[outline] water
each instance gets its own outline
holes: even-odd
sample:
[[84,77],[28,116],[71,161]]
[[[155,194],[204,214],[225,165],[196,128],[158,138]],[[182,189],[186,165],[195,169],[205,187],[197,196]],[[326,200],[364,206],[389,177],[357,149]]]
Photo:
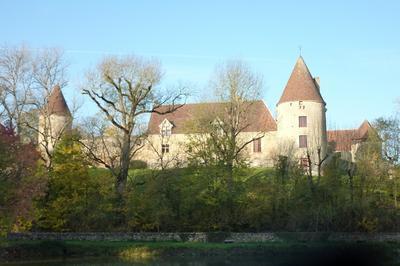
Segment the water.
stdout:
[[319,265],[328,266],[339,266],[344,265],[361,266],[378,266],[395,265],[400,266],[400,250],[395,254],[388,255],[384,252],[377,250],[356,247],[354,248],[344,248],[314,249],[297,252],[290,252],[278,253],[272,252],[268,255],[251,255],[247,254],[243,255],[235,254],[228,256],[218,255],[202,256],[198,255],[172,256],[168,256],[130,261],[115,257],[103,257],[65,258],[46,260],[36,260],[24,261],[20,260],[6,263],[0,263],[0,266],[9,266],[13,265],[34,266],[66,265],[70,266],[74,265],[83,266],[95,265],[112,266],[125,266],[129,265],[152,266],[160,265],[173,266],[215,266],[219,265],[246,266],[262,265],[269,266],[315,266]]
[[282,265],[281,263],[271,260],[271,258],[267,259],[262,257],[252,257],[248,256],[240,257],[233,256],[227,257],[223,257],[219,256],[215,257],[199,257],[171,257],[137,261],[126,261],[116,258],[79,258],[47,260],[23,261],[12,262],[0,264],[9,266],[13,265],[34,266],[66,265],[69,266],[75,265],[84,266],[94,265],[111,266],[128,266],[126,265],[149,266],[163,265],[170,266],[212,266],[220,265],[247,266],[260,265],[273,266]]

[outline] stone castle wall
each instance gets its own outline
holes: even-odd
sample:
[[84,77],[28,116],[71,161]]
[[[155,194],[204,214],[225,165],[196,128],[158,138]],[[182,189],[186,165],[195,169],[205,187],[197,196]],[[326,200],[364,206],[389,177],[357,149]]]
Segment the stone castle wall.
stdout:
[[[175,167],[185,165],[187,162],[187,156],[186,152],[188,144],[192,138],[200,137],[193,134],[172,134],[171,136],[163,137],[159,134],[153,134],[147,138],[144,148],[139,151],[135,159],[146,161],[150,168],[161,168],[161,156],[164,164],[168,167]],[[242,141],[246,142],[256,137],[263,136],[261,140],[261,152],[254,152],[252,143],[248,144],[244,151],[248,157],[252,167],[262,166],[266,166],[270,167],[273,166],[273,159],[277,156],[276,137],[276,131],[274,132],[241,132],[238,138]],[[161,149],[162,144],[169,144],[169,153],[162,154]]]
[[[326,121],[325,112],[326,112],[324,104],[310,101],[295,101],[291,102],[286,102],[282,103],[277,106],[277,130],[279,145],[283,147],[286,146],[293,151],[293,156],[298,157],[305,157],[307,149],[311,154],[313,161],[317,161],[317,156],[316,151],[320,146],[322,149],[322,158],[326,152],[327,144]],[[299,148],[299,135],[307,135],[307,148]],[[307,123],[306,127],[299,127],[299,116],[307,116]]]

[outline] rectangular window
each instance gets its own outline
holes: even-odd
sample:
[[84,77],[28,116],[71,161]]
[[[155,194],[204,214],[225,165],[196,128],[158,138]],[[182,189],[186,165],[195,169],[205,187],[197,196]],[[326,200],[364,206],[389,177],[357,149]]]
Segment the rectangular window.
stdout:
[[307,168],[309,164],[308,158],[301,158],[300,161],[300,166],[303,168]]
[[162,154],[167,153],[169,153],[169,144],[162,144],[161,146]]
[[253,152],[257,153],[260,152],[261,152],[261,139],[257,139],[253,141]]
[[307,116],[299,116],[299,127],[307,127]]
[[299,148],[307,148],[307,135],[300,135],[299,138]]

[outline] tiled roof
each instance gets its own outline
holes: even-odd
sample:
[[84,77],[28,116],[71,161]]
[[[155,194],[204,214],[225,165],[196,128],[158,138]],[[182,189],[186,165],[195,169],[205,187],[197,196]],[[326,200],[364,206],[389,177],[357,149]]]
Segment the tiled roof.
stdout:
[[302,57],[300,56],[297,61],[281,97],[278,104],[286,102],[295,101],[312,101],[325,104],[325,102],[322,97],[319,90],[319,86],[311,75],[309,70]]
[[60,87],[59,85],[56,85],[53,89],[51,93],[48,98],[47,105],[48,110],[49,114],[66,115],[70,115],[70,111],[64,97]]
[[[226,103],[200,103],[196,104],[184,104],[182,107],[171,113],[161,115],[156,113],[152,113],[148,126],[148,134],[159,134],[160,130],[159,126],[165,118],[173,124],[172,133],[176,134],[189,133],[194,133],[192,129],[188,125],[190,121],[193,121],[199,113],[205,113],[210,114],[210,119],[214,119],[212,116],[216,113],[221,113],[227,105]],[[248,126],[242,132],[259,132],[276,131],[276,123],[267,107],[262,100],[251,102],[247,111],[247,122]],[[165,112],[172,106],[163,106],[158,109],[159,112]]]
[[333,143],[335,151],[351,151],[351,145],[354,143],[361,141],[365,141],[368,137],[368,133],[371,128],[372,130],[372,127],[370,123],[366,120],[365,120],[358,129],[340,130],[328,130],[327,133],[328,143]]
[[357,130],[357,134],[356,139],[361,140],[366,140],[368,137],[369,130],[373,127],[371,125],[366,119]]
[[333,148],[334,148],[335,151],[351,151],[351,146],[353,142],[353,140],[357,135],[357,130],[353,129],[349,129],[351,130],[328,130],[327,133],[328,143],[334,144]]

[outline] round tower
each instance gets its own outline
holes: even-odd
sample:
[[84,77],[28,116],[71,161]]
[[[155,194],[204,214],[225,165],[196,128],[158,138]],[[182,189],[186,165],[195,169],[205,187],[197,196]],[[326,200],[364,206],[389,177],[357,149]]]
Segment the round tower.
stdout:
[[48,98],[44,107],[40,111],[39,119],[38,138],[38,143],[40,151],[45,155],[52,152],[56,144],[60,139],[64,133],[71,131],[72,121],[72,117],[69,109],[61,90],[60,86],[56,85],[53,89]]
[[306,163],[307,153],[309,153],[313,164],[317,163],[321,159],[326,155],[327,144],[326,121],[326,104],[320,93],[319,78],[313,78],[309,70],[302,57],[300,56],[297,61],[281,97],[277,105],[277,133],[281,147],[288,153],[302,160],[302,163]]

